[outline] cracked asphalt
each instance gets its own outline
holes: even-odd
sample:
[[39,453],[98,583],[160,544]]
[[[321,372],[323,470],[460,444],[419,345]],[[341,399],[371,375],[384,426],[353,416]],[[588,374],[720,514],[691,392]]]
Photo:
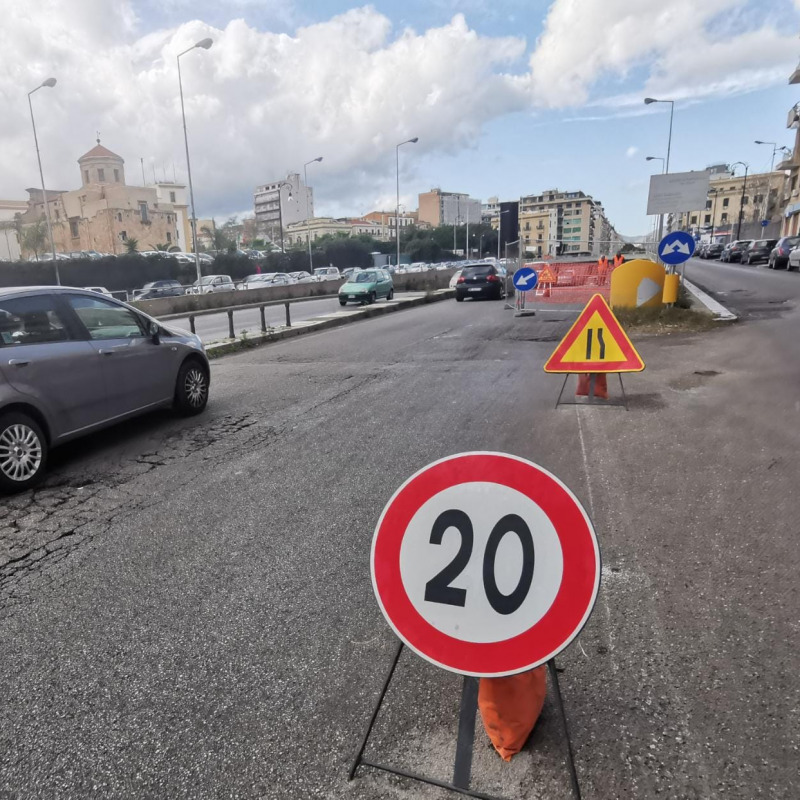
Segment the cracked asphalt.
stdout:
[[[405,478],[432,460],[463,450],[491,448],[530,458],[558,475],[577,494],[594,519],[605,561],[599,602],[583,633],[557,660],[584,798],[795,798],[800,796],[800,693],[798,689],[798,528],[799,376],[785,361],[796,353],[800,277],[694,263],[692,280],[739,300],[744,322],[709,334],[638,338],[647,371],[625,379],[631,408],[553,407],[561,381],[541,373],[542,364],[574,316],[552,307],[530,318],[515,318],[498,303],[439,303],[225,357],[213,362],[211,405],[202,417],[184,420],[159,412],[54,451],[49,479],[38,491],[0,500],[0,797],[193,797],[388,800],[450,796],[364,767],[350,784],[346,773],[396,643],[373,598],[368,567],[371,532],[386,501]],[[454,754],[460,679],[405,652],[368,748],[368,757],[449,780]],[[500,761],[477,730],[473,788],[511,798],[569,798],[570,793],[556,708],[550,695],[528,746],[509,764]]]

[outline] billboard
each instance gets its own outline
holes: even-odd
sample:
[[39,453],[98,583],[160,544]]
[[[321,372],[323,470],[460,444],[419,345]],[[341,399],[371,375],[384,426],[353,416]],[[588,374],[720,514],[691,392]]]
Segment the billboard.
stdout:
[[647,215],[655,215],[703,210],[706,206],[710,175],[710,171],[694,171],[679,173],[658,174],[651,175],[647,211]]

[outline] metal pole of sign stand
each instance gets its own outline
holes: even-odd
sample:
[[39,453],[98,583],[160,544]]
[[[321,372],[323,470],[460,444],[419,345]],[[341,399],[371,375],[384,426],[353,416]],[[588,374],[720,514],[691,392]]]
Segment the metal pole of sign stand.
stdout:
[[617,402],[606,399],[602,399],[598,403],[595,392],[596,373],[591,373],[589,380],[589,388],[586,402],[580,402],[572,400],[561,400],[568,380],[570,376],[578,373],[566,373],[557,399],[554,407],[556,408],[560,405],[576,405],[580,406],[587,405],[612,406],[619,406],[624,407],[626,411],[629,410],[625,391],[621,373],[617,373],[619,381],[622,397],[622,402]]
[[[428,784],[479,800],[508,800],[501,797],[470,789],[475,727],[478,700],[479,678],[464,675],[460,705],[458,731],[452,783],[416,773],[412,771],[379,763],[366,759],[363,755],[405,645],[399,642],[376,703],[374,707],[357,753],[351,765],[348,776],[349,782],[354,779],[359,766],[365,766],[412,780]],[[581,795],[566,714],[558,680],[555,658],[546,662],[556,700],[565,741],[572,794],[576,800],[581,800]]]

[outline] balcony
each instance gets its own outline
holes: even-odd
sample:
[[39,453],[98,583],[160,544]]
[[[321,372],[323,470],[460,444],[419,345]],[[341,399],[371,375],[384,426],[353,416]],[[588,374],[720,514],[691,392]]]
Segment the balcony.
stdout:
[[789,84],[796,84],[800,83],[800,64],[795,68],[789,79]]
[[800,103],[797,103],[789,110],[787,119],[787,123],[786,127],[795,129],[800,127]]

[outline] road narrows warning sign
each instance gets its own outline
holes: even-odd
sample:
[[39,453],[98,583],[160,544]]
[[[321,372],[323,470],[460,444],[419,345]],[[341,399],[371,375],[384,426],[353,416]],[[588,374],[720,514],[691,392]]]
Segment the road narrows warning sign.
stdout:
[[402,485],[384,509],[373,536],[371,563],[373,586],[382,613],[403,642],[424,658],[441,667],[464,675],[487,676],[510,675],[534,668],[556,655],[579,633],[592,610],[599,589],[600,555],[594,530],[586,512],[568,488],[549,472],[526,460],[501,453],[474,452],[452,456],[425,467]]
[[568,332],[556,348],[544,366],[544,371],[550,373],[603,373],[640,372],[646,366],[602,295],[595,293]]

